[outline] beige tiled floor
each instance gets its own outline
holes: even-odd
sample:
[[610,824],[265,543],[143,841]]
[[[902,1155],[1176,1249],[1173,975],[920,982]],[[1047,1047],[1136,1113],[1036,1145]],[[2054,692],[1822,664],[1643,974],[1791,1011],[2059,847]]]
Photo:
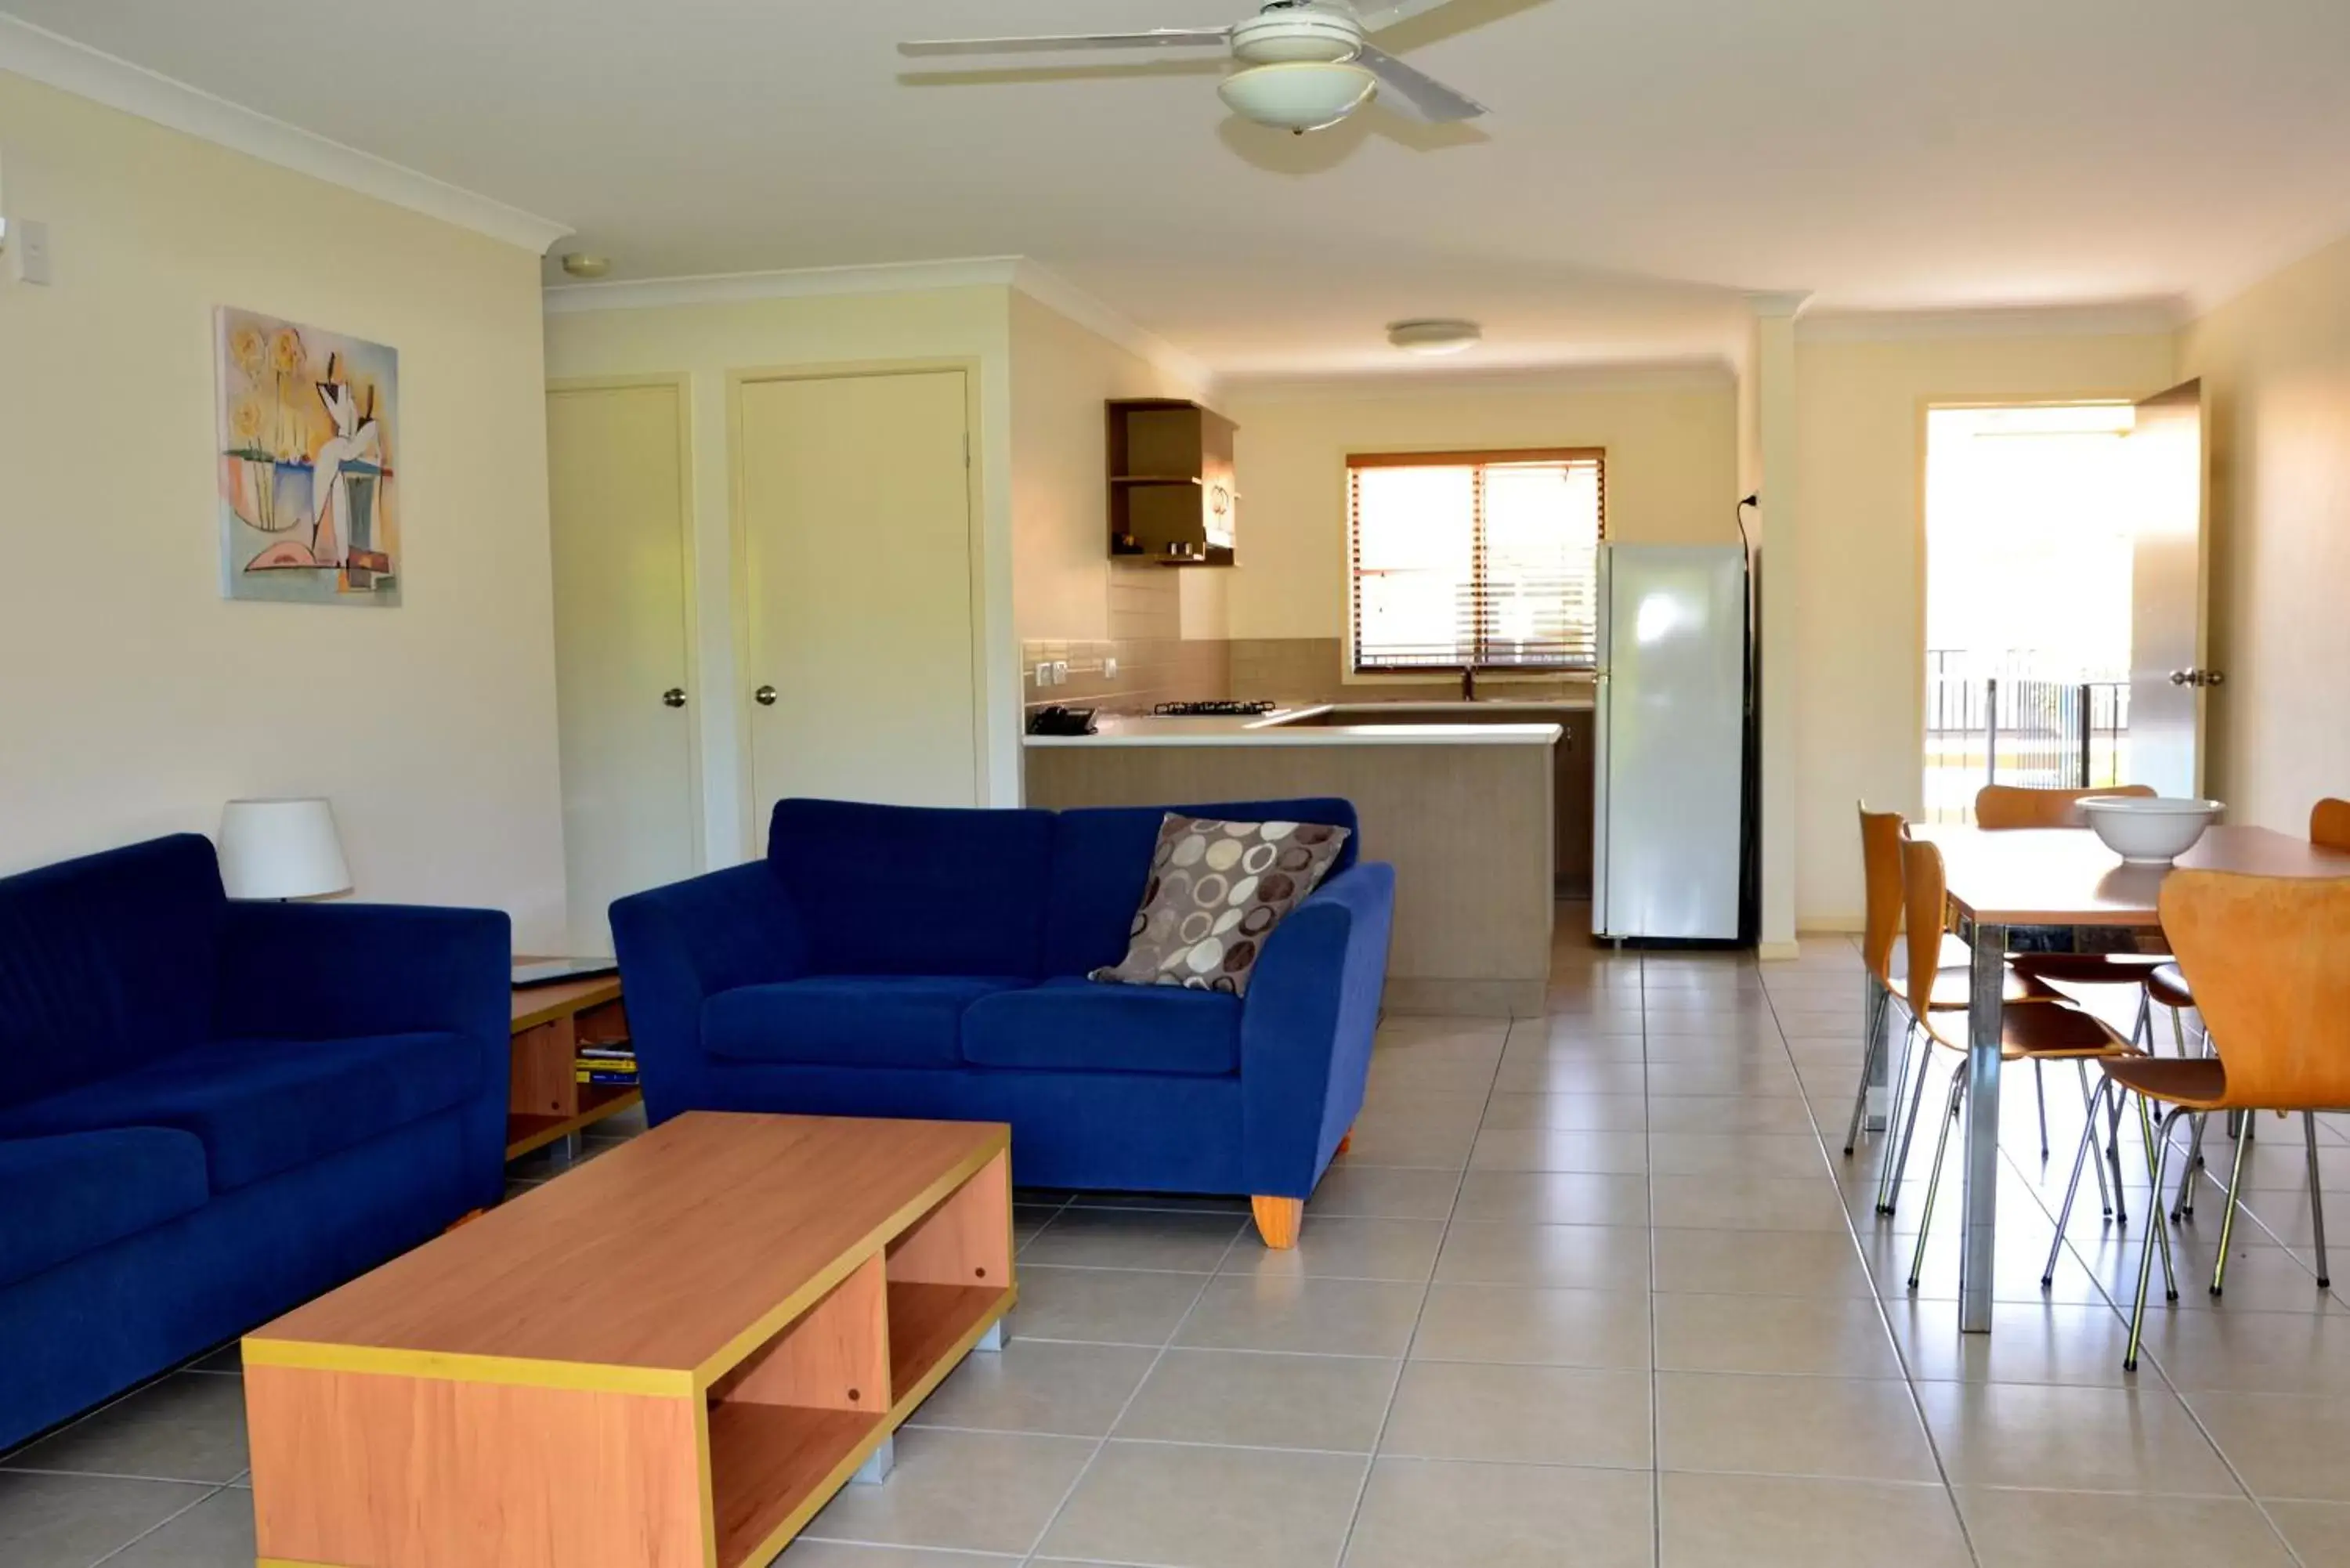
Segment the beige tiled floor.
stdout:
[[[2142,1169],[2131,1178],[2126,1231],[2077,1207],[2052,1289],[2038,1282],[2080,1117],[2071,1074],[2049,1077],[2052,1158],[2043,1163],[2030,1078],[2009,1080],[1995,1333],[1957,1333],[1955,1153],[1916,1293],[1906,1282],[1922,1209],[1925,1147],[1893,1219],[1874,1214],[1875,1141],[1848,1163],[1839,1151],[1857,1058],[1858,964],[1846,938],[1813,938],[1799,962],[1593,952],[1566,912],[1546,1018],[1389,1021],[1353,1148],[1325,1178],[1295,1253],[1267,1254],[1237,1200],[1026,1193],[1017,1213],[1024,1299],[1004,1353],[973,1357],[914,1417],[886,1485],[847,1490],[784,1558],[787,1568],[1012,1568],[1019,1563],[1172,1568],[1698,1568],[2234,1564],[2350,1568],[2350,1304],[2314,1283],[2303,1158],[2295,1129],[2268,1123],[2252,1149],[2225,1297],[2208,1296],[2220,1203],[2175,1229],[2182,1300],[2154,1307],[2142,1370],[2122,1372],[2123,1319],[2146,1208]],[[0,1560],[12,1568],[249,1564],[252,1549],[234,1357],[176,1374],[0,1462]],[[2350,1237],[2350,1135],[2329,1120],[2320,1166]]]

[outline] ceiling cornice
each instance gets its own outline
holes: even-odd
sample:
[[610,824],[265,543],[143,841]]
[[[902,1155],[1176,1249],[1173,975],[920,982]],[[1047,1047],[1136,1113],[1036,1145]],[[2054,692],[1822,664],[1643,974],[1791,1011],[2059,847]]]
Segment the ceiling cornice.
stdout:
[[564,314],[740,303],[755,300],[829,296],[901,293],[972,286],[1013,286],[1020,257],[1004,255],[661,277],[547,286],[544,292],[547,313]]
[[1002,255],[547,286],[545,291],[546,309],[551,315],[732,304],[767,299],[913,292],[977,286],[1013,288],[1190,385],[1204,398],[1215,384],[1212,371],[1202,362],[1139,327],[1113,308],[1031,258]]
[[0,12],[0,68],[249,156],[542,254],[571,228],[315,134]]
[[1806,342],[1889,342],[1927,339],[2159,335],[2175,331],[2189,320],[2193,311],[2184,298],[2162,298],[2067,306],[1982,308],[1915,311],[1816,311],[1804,313],[1796,325],[1797,338]]
[[1437,395],[1602,393],[1724,391],[1735,387],[1736,371],[1725,358],[1696,358],[1431,370],[1401,369],[1296,376],[1234,377],[1224,381],[1223,390],[1230,400],[1279,402],[1425,398]]
[[1189,386],[1200,400],[1211,400],[1218,379],[1210,366],[1144,328],[1050,269],[1026,257],[1015,259],[1012,286],[1042,305],[1100,336]]

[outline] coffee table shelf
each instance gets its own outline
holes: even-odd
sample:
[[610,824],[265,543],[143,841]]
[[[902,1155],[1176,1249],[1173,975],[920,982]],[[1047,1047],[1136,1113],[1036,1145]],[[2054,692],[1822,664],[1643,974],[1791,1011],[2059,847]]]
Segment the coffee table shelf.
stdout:
[[244,1342],[256,1524],[262,1568],[746,1568],[775,1557],[1014,1304],[1008,1131],[1003,1126],[695,1113],[681,1116],[270,1324]]

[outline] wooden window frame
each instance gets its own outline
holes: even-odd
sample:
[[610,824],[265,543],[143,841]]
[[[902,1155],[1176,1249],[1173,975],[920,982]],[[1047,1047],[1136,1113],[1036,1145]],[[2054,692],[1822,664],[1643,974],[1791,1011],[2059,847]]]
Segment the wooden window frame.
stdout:
[[1387,468],[1473,468],[1477,472],[1472,506],[1471,576],[1475,592],[1483,593],[1487,575],[1484,471],[1491,467],[1521,464],[1590,462],[1596,470],[1597,511],[1596,545],[1607,540],[1607,459],[1605,447],[1555,447],[1547,448],[1354,452],[1347,455],[1347,530],[1349,635],[1348,665],[1357,676],[1406,676],[1466,668],[1496,675],[1587,673],[1596,669],[1596,656],[1544,663],[1487,662],[1486,628],[1478,628],[1471,660],[1419,664],[1364,663],[1362,630],[1359,503],[1355,475],[1358,470]]

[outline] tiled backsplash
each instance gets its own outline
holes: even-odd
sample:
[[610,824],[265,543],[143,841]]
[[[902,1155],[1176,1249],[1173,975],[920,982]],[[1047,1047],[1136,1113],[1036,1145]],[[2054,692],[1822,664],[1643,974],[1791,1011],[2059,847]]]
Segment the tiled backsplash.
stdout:
[[[1143,712],[1158,702],[1232,698],[1300,703],[1402,701],[1458,695],[1459,677],[1452,674],[1350,683],[1344,678],[1340,639],[1250,639],[1183,640],[1172,614],[1159,614],[1147,583],[1123,597],[1113,582],[1112,628],[1126,634],[1100,641],[1033,640],[1023,645],[1024,699],[1030,708],[1050,703],[1099,708],[1112,712]],[[1588,693],[1588,681],[1482,678],[1481,690],[1529,701]],[[1066,659],[1070,678],[1060,686],[1042,687],[1035,679],[1039,664]],[[1115,677],[1104,673],[1112,659],[1118,666]]]

